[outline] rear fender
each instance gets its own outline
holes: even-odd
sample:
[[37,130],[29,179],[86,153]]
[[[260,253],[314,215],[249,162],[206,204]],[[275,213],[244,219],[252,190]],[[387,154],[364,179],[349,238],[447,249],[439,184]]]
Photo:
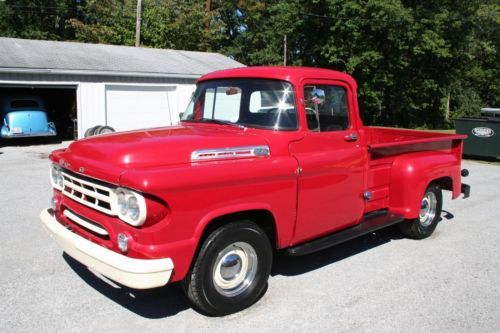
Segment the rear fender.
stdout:
[[406,154],[395,158],[393,163],[391,172],[390,195],[390,210],[395,213],[401,214],[407,219],[417,218],[419,214],[421,200],[427,187],[433,181],[446,179],[448,184],[451,180],[451,188],[445,188],[453,191],[452,197],[455,198],[460,194],[460,159],[453,154],[442,152],[419,152],[417,153]]

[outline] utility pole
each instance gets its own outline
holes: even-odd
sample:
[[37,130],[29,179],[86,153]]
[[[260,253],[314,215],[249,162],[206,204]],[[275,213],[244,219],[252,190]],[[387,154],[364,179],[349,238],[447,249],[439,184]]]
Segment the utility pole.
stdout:
[[205,13],[206,17],[205,18],[205,30],[208,31],[210,27],[210,14],[212,5],[212,1],[210,0],[206,0],[206,4]]
[[137,0],[136,17],[136,31],[135,42],[135,46],[138,47],[140,46],[140,42],[141,26],[141,20],[142,4],[142,0]]
[[283,56],[284,60],[284,66],[287,66],[287,35],[284,35],[284,52]]

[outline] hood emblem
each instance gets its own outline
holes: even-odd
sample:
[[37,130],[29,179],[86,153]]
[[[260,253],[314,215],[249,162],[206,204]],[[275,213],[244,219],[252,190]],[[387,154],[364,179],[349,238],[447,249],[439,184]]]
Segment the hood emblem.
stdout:
[[80,167],[79,170],[80,173],[85,173],[85,168],[84,167]]

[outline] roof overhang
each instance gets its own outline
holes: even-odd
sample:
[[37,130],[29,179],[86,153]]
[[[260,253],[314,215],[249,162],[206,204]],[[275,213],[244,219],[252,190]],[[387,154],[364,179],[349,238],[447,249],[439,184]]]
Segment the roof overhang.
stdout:
[[167,78],[196,79],[202,76],[204,74],[186,74],[174,73],[142,72],[109,71],[80,70],[76,69],[75,70],[59,69],[30,68],[4,68],[0,68],[0,73],[19,74],[35,74],[58,75],[71,75],[94,76],[130,77]]

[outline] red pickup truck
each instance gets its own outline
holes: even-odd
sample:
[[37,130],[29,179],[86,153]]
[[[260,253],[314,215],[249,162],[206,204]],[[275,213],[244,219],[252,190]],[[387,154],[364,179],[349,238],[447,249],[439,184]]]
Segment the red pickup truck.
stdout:
[[141,289],[158,287],[180,280],[187,296],[200,310],[213,315],[224,315],[244,309],[256,301],[265,289],[276,250],[291,255],[308,254],[390,225],[398,224],[403,233],[412,238],[421,239],[432,234],[440,218],[443,190],[451,191],[452,198],[469,195],[470,186],[460,183],[467,170],[461,170],[462,141],[467,136],[363,126],[359,116],[355,81],[348,74],[324,69],[292,67],[255,67],[218,71],[198,79],[197,88],[179,126],[110,134],[79,140],[51,154],[50,176],[53,189],[52,207],[42,211],[40,218],[50,234],[71,257],[109,278],[131,288]]

